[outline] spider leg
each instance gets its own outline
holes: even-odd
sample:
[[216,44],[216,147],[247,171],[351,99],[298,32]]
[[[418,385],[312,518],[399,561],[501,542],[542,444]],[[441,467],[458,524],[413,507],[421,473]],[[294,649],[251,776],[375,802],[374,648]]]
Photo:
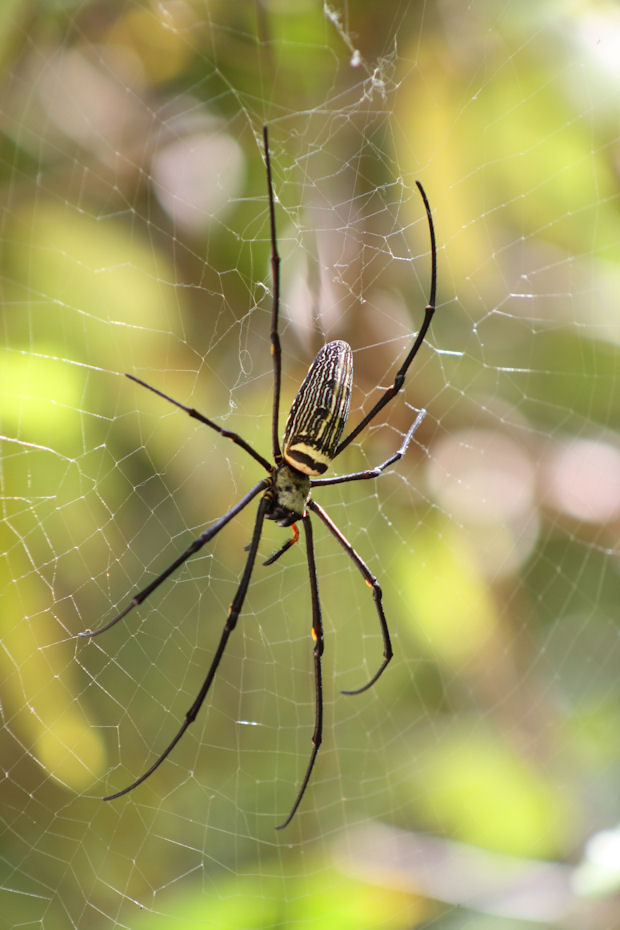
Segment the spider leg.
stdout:
[[271,502],[264,496],[258,506],[252,539],[242,578],[233,601],[217,648],[202,686],[195,700],[186,713],[184,721],[173,739],[149,769],[133,783],[121,790],[102,799],[106,801],[113,800],[131,791],[145,781],[161,764],[167,757],[196,717],[202,707],[223,655],[230,635],[235,627],[244,602],[256,556],[266,512]]
[[[293,534],[279,549],[263,562],[263,566],[268,566],[274,563],[282,555],[298,541],[299,537],[299,532],[296,524],[292,524],[291,527]],[[244,551],[249,551],[250,543],[244,547]]]
[[80,637],[94,637],[108,630],[127,615],[132,609],[140,604],[181,565],[208,542],[260,492],[268,487],[268,482],[265,478],[252,488],[237,504],[215,523],[194,540],[180,556],[148,585],[137,593],[126,607],[109,622],[94,631],[86,631],[76,634]]
[[291,526],[292,536],[284,542],[284,544],[273,554],[269,558],[263,562],[263,566],[268,566],[274,563],[282,555],[298,541],[299,537],[299,531],[295,522]]
[[165,393],[137,377],[127,373],[126,377],[149,390],[182,410],[190,416],[219,433],[241,447],[268,471],[271,471],[271,464],[245,440],[237,433],[224,428],[200,413],[195,409],[187,406],[171,397]]
[[384,470],[404,456],[410,443],[411,439],[426,415],[426,410],[422,409],[407,433],[400,449],[381,464],[371,469],[360,472],[327,478],[312,479],[311,483],[311,487],[339,484],[351,481],[364,480],[378,477]]
[[340,443],[335,451],[334,458],[357,436],[380,411],[383,407],[393,399],[400,390],[404,382],[407,371],[423,342],[435,311],[437,268],[436,244],[433,220],[429,203],[425,192],[420,182],[415,181],[423,201],[426,212],[430,238],[431,250],[431,280],[429,300],[422,325],[413,345],[396,375],[392,386],[386,389],[383,394],[371,409],[356,426]]
[[285,821],[277,826],[278,831],[288,826],[296,812],[307,788],[322,739],[323,721],[323,704],[321,659],[324,647],[323,632],[313,540],[312,527],[309,515],[302,517],[306,538],[306,546],[311,596],[312,614],[312,636],[314,643],[313,653],[315,693],[315,723],[312,739],[312,749],[303,780],[293,805]]
[[272,443],[274,462],[278,465],[282,459],[279,438],[279,411],[281,387],[281,347],[278,328],[279,316],[280,288],[280,264],[281,260],[277,250],[274,198],[267,125],[263,129],[263,136],[268,190],[270,225],[271,251],[271,265],[273,289],[273,296],[271,330],[271,353],[273,361],[274,380],[273,385],[272,432]]
[[380,624],[384,644],[383,661],[377,671],[367,683],[358,689],[341,691],[343,694],[352,695],[361,693],[368,689],[378,680],[393,656],[389,632],[382,604],[382,591],[375,577],[344,535],[331,519],[323,508],[313,500],[309,500],[308,507],[320,518],[347,553],[359,570],[367,584],[371,589]]

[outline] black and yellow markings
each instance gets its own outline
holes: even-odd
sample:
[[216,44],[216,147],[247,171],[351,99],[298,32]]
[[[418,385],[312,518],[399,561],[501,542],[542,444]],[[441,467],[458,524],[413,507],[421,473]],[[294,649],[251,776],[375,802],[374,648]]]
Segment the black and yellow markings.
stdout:
[[283,442],[283,457],[290,466],[309,476],[319,476],[326,471],[333,458],[348,417],[353,373],[352,350],[346,342],[338,340],[326,344],[316,356],[295,398],[286,424]]

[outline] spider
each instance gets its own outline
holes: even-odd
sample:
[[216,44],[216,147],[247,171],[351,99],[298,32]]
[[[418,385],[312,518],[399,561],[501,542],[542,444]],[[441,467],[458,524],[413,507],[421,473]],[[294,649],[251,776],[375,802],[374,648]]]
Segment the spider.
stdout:
[[405,454],[412,437],[426,413],[422,409],[407,433],[400,449],[379,465],[369,470],[332,477],[321,477],[333,461],[400,391],[410,366],[424,340],[435,310],[437,266],[435,234],[430,206],[421,182],[415,181],[426,211],[431,251],[431,279],[429,300],[421,327],[394,380],[352,430],[342,438],[349,411],[352,376],[352,350],[345,341],[332,341],[323,346],[311,365],[291,406],[280,447],[279,418],[282,355],[279,335],[280,259],[277,248],[274,200],[267,126],[263,127],[263,137],[269,208],[273,297],[271,321],[271,353],[273,362],[272,463],[235,432],[227,429],[133,375],[126,376],[244,449],[267,473],[243,498],[192,542],[187,548],[147,586],[137,592],[122,611],[97,630],[80,632],[79,637],[94,637],[106,632],[154,592],[177,569],[209,542],[257,496],[259,501],[244,570],[203,684],[175,736],[147,771],[128,786],[102,799],[109,802],[137,788],[159,768],[199,713],[212,684],[230,636],[236,626],[247,593],[265,520],[273,520],[278,526],[291,528],[292,534],[264,564],[273,564],[299,539],[298,522],[304,529],[311,604],[314,676],[315,719],[311,751],[303,778],[287,818],[275,828],[287,828],[297,811],[309,782],[323,736],[322,658],[324,646],[311,513],[324,524],[353,562],[372,592],[383,641],[383,659],[374,675],[362,687],[341,692],[350,696],[364,692],[377,681],[394,655],[382,602],[382,590],[374,575],[327,513],[312,497],[313,488],[375,478]]

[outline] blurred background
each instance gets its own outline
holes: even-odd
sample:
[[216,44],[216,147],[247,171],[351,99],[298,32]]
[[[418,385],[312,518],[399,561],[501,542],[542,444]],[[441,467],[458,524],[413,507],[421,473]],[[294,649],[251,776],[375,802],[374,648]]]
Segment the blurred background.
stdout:
[[[620,7],[610,0],[509,4],[494,0],[419,2],[148,0],[5,0],[0,12],[1,344],[2,524],[1,590],[2,926],[125,928],[415,928],[509,930],[620,927],[619,569],[620,473],[619,163]],[[315,494],[380,580],[396,657],[374,688],[353,698],[339,693],[367,681],[380,662],[382,645],[372,598],[355,567],[316,520],[314,532],[326,638],[324,742],[300,810],[286,831],[276,832],[296,796],[309,754],[314,712],[310,599],[302,544],[266,569],[258,562],[244,611],[201,715],[157,773],[136,791],[106,805],[99,799],[138,778],[169,742],[202,683],[241,573],[254,519],[253,504],[125,621],[91,642],[75,635],[108,621],[263,475],[244,452],[123,376],[132,373],[242,435],[269,457],[271,404],[269,222],[261,133],[269,124],[282,278],[283,390],[281,424],[307,367],[324,340],[346,338],[354,350],[353,426],[392,379],[423,320],[431,276],[428,230],[415,179],[425,184],[436,222],[439,269],[437,314],[400,395],[334,464],[334,474],[373,467],[395,451],[421,408],[428,412],[404,459],[377,480],[325,488]],[[283,542],[283,531],[269,524],[261,544],[261,561]]]

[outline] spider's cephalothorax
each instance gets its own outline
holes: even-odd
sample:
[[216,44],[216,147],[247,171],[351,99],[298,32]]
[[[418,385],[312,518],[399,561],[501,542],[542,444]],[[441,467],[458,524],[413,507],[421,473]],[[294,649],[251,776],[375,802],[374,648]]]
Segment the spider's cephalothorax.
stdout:
[[311,514],[320,520],[353,562],[372,592],[383,641],[383,659],[375,673],[360,687],[342,693],[358,694],[375,684],[392,657],[390,637],[382,604],[382,592],[376,578],[325,510],[311,497],[312,488],[375,478],[403,456],[426,411],[420,410],[398,450],[378,466],[364,471],[327,478],[321,477],[331,463],[400,391],[409,367],[424,340],[435,310],[436,280],[436,242],[430,206],[421,183],[416,182],[426,213],[431,247],[431,286],[423,322],[390,387],[382,389],[378,399],[350,432],[342,438],[349,410],[352,379],[352,352],[347,342],[331,341],[318,352],[292,404],[280,449],[278,428],[281,378],[281,351],[279,333],[280,260],[277,249],[274,202],[267,128],[263,129],[269,207],[273,293],[271,325],[271,352],[273,361],[272,462],[267,459],[237,433],[227,429],[131,374],[129,378],[187,413],[191,417],[237,444],[268,473],[236,505],[199,535],[168,567],[130,600],[126,607],[98,629],[79,634],[87,637],[99,635],[112,627],[143,601],[194,554],[214,537],[255,498],[260,498],[243,573],[206,676],[176,735],[147,771],[128,786],[103,798],[108,801],[128,793],[147,779],[169,755],[201,709],[242,609],[258,553],[264,519],[274,520],[278,526],[292,527],[293,535],[264,564],[269,565],[285,553],[300,537],[295,523],[302,522],[305,534],[312,620],[315,709],[312,749],[301,784],[289,813],[279,829],[289,825],[305,793],[322,740],[323,722],[322,662],[324,644]]
[[265,515],[266,519],[275,521],[278,526],[288,527],[303,519],[306,513],[306,506],[310,497],[310,480],[308,476],[284,463],[274,469],[271,486],[265,496],[270,501],[270,506]]

